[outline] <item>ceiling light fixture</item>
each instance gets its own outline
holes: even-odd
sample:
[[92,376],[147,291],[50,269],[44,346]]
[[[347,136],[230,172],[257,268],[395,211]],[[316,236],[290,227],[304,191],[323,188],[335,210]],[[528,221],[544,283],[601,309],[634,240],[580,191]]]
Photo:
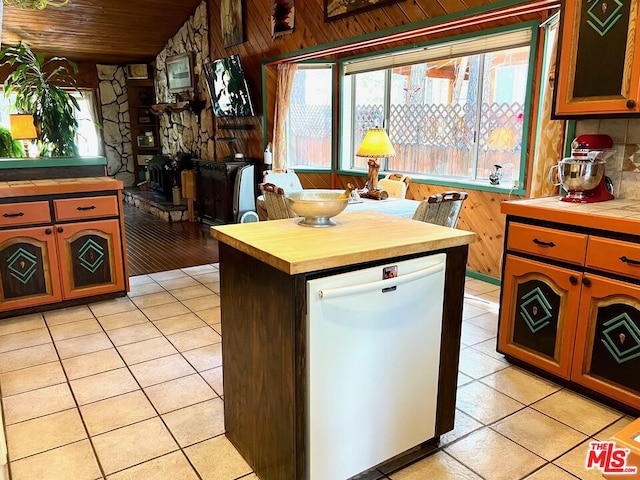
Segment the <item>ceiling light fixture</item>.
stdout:
[[3,0],[5,5],[12,6],[19,8],[25,9],[42,10],[48,6],[52,6],[59,7],[67,4],[70,0],[57,0],[59,1],[51,0]]

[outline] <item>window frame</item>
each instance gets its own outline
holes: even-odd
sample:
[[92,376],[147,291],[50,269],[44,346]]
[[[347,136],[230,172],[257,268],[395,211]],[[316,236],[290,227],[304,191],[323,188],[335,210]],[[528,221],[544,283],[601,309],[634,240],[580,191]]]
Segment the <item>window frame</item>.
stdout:
[[[402,172],[411,176],[413,182],[452,187],[522,195],[526,193],[526,178],[528,171],[528,152],[531,141],[534,83],[540,76],[536,69],[539,37],[539,31],[540,21],[536,20],[477,32],[448,37],[433,41],[413,44],[411,48],[423,48],[466,40],[484,36],[511,32],[517,30],[530,29],[531,33],[527,83],[525,89],[525,96],[522,140],[520,156],[520,166],[518,179],[508,184],[491,185],[484,180],[456,179],[449,177],[442,177],[412,172]],[[356,148],[351,140],[355,97],[352,90],[353,82],[345,72],[345,64],[360,59],[364,59],[408,50],[407,46],[375,51],[368,54],[342,58],[337,62],[340,82],[340,99],[339,106],[340,130],[338,134],[338,144],[337,173],[344,175],[366,175],[366,170],[351,167],[351,161]],[[387,67],[388,71],[394,67]]]
[[[314,166],[312,167],[302,165],[298,166],[295,165],[287,166],[294,170],[309,173],[329,173],[336,170],[335,160],[336,156],[335,147],[335,141],[332,140],[336,130],[336,97],[334,93],[336,84],[336,63],[332,61],[317,59],[300,62],[298,65],[298,72],[300,69],[327,68],[331,71],[331,116],[331,137],[330,158],[329,165],[325,167]],[[287,128],[287,158],[290,158],[289,130],[290,126],[289,121],[289,115],[287,112],[286,130]]]

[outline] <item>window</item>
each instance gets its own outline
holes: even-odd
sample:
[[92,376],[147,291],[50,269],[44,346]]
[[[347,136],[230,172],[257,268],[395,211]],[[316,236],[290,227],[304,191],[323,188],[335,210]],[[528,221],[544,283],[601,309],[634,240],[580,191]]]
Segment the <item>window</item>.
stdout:
[[299,65],[295,76],[291,94],[291,101],[287,118],[287,164],[293,168],[330,169],[332,154],[332,98],[333,70],[331,65],[321,64]]
[[526,99],[530,91],[530,67],[534,53],[531,47],[532,27],[513,31],[412,49],[407,52],[389,53],[383,56],[347,61],[343,64],[344,82],[341,118],[343,122],[342,169],[365,170],[368,159],[355,157],[355,153],[369,127],[382,126],[386,127],[397,155],[382,162],[382,170],[404,172],[414,176],[453,182],[479,182],[488,184],[489,173],[500,164],[503,185],[510,188],[523,179],[525,157],[523,150],[528,103]]
[[78,148],[78,152],[80,156],[97,156],[102,155],[102,141],[97,128],[97,114],[95,110],[95,96],[93,91],[83,91],[81,96],[75,92],[73,95],[78,102],[80,109],[75,111],[75,116],[78,123],[78,131],[76,141]]
[[[78,122],[78,131],[76,141],[78,148],[78,152],[80,156],[97,156],[102,155],[102,141],[97,128],[97,117],[94,104],[95,96],[91,90],[83,90],[82,95],[77,92],[72,93],[78,102],[81,110],[75,110],[75,115]],[[3,92],[0,92],[0,125],[10,129],[9,114],[16,112],[13,106],[13,97],[6,98]],[[37,155],[37,148],[33,149],[30,146],[30,155]]]

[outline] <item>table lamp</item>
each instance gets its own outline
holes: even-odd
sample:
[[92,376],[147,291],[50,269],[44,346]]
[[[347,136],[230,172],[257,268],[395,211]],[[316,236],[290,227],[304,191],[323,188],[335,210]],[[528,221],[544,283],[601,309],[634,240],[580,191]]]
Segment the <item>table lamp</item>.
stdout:
[[29,114],[9,114],[10,125],[10,129],[13,140],[22,140],[26,156],[29,156],[29,141],[37,139],[38,137],[34,121],[33,115]]
[[377,159],[384,157],[394,156],[396,152],[386,132],[383,128],[376,127],[368,130],[356,154],[356,156],[369,158],[368,164],[369,168],[368,175],[368,192],[364,196],[377,199],[382,199],[388,196],[384,191],[378,190],[378,173],[380,168],[380,164]]

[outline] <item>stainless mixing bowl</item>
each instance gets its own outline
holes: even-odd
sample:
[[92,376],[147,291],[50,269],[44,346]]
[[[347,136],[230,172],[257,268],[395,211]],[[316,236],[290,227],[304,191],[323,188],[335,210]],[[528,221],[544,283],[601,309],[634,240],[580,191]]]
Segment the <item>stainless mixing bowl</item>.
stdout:
[[314,189],[308,189],[291,193],[286,195],[286,199],[290,209],[298,215],[304,218],[298,223],[303,226],[320,227],[336,226],[336,223],[330,218],[341,213],[346,207],[348,202],[348,198],[338,198],[344,192],[340,190]]
[[570,192],[580,192],[592,190],[599,184],[604,174],[605,168],[605,162],[601,160],[585,160],[573,158],[566,158],[559,162],[557,169],[559,180],[564,189]]

